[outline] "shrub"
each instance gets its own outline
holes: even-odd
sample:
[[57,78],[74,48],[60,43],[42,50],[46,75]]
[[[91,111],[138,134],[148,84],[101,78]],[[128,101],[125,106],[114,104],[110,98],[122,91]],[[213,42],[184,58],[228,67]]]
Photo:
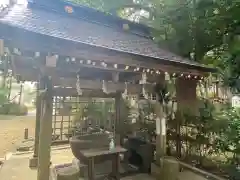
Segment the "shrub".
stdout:
[[5,104],[1,106],[0,110],[0,114],[11,115],[15,115],[20,116],[27,115],[28,111],[28,108],[24,105],[20,105],[16,103],[8,103],[10,104]]

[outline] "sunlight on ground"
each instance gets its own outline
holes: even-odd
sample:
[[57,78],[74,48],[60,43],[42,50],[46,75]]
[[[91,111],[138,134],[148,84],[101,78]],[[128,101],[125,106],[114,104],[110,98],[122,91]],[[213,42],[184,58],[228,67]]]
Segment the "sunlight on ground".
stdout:
[[16,146],[19,145],[24,138],[24,129],[27,128],[29,129],[29,138],[34,137],[35,119],[35,117],[33,116],[0,116],[0,139],[1,143],[0,150],[0,157],[3,157],[8,151],[12,152],[16,151]]

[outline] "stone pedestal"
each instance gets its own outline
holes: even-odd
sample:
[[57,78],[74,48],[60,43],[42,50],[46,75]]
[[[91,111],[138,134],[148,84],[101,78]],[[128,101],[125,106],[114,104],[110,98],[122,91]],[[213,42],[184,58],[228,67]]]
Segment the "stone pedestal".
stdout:
[[161,164],[160,169],[160,173],[157,178],[159,180],[176,180],[178,179],[179,171],[180,170],[179,167],[179,163],[175,158],[171,157],[164,157],[160,159]]
[[38,157],[31,157],[33,158],[29,159],[29,167],[32,168],[37,168],[38,164]]
[[75,158],[73,158],[72,165],[73,166],[77,168],[78,168],[80,177],[87,177],[88,173],[87,165],[83,164],[81,164],[79,160]]
[[155,163],[151,163],[151,174],[154,178],[158,179],[156,178],[160,177],[160,170],[159,165],[158,167]]
[[52,180],[79,180],[80,174],[79,169],[71,164],[68,164],[64,165],[56,165],[52,170]]

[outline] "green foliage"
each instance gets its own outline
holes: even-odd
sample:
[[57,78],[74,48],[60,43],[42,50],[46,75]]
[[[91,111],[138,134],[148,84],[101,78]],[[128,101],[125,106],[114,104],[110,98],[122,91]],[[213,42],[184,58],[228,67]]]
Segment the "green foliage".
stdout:
[[[194,160],[198,159],[198,162],[203,168],[207,168],[209,170],[213,169],[220,172],[219,167],[221,167],[223,171],[229,175],[231,180],[235,177],[239,177],[239,172],[237,169],[240,163],[239,155],[240,153],[240,148],[239,144],[240,136],[240,110],[231,108],[229,105],[225,105],[221,108],[216,108],[215,109],[216,105],[207,100],[202,100],[201,107],[199,110],[199,116],[193,116],[187,113],[184,114],[184,120],[182,123],[182,128],[186,133],[185,138],[183,134],[182,134],[188,145],[187,150],[188,156],[191,156]],[[218,159],[214,158],[217,162],[210,159],[219,155]],[[218,166],[215,164],[218,163]]]
[[219,134],[218,139],[217,137],[218,146],[222,152],[229,151],[227,152],[231,152],[234,154],[233,161],[237,161],[237,159],[236,155],[239,154],[240,154],[240,111],[239,109],[235,109],[229,108],[227,109],[222,111],[222,112],[218,118],[222,121],[226,121],[227,123],[227,124],[222,130]]
[[0,88],[0,105],[2,105],[6,103],[7,103],[8,99],[7,100],[8,90],[4,88]]
[[222,127],[222,131],[218,133],[218,138],[217,136],[216,142],[218,150],[224,153],[225,154],[229,154],[229,152],[233,154],[232,156],[227,156],[227,159],[229,163],[226,170],[228,173],[231,179],[235,180],[239,179],[240,175],[239,167],[240,165],[240,110],[238,109],[228,108],[221,113],[220,119],[227,122],[227,124],[223,129]]
[[12,115],[21,116],[27,115],[28,111],[28,109],[25,105],[21,105],[20,103],[20,105],[16,103],[7,103],[9,104],[5,104],[1,106],[0,110],[0,114],[8,115]]
[[230,36],[231,35],[227,36],[226,37],[225,42],[222,46],[215,49],[210,52],[206,55],[205,54],[204,62],[209,64],[213,67],[218,67],[220,74],[221,79],[222,79],[225,86],[230,87],[233,93],[240,93],[240,43],[240,39],[238,35]]
[[113,102],[115,101],[110,101],[94,102],[90,101],[85,104],[86,103],[80,103],[80,105],[78,105],[78,108],[76,112],[76,115],[74,116],[73,123],[75,125],[84,119],[84,118],[89,119],[99,120],[102,124],[102,122],[107,120],[110,113],[111,114],[113,111],[114,104]]
[[[232,87],[233,92],[240,92],[240,77],[239,42],[240,8],[240,3],[235,0],[234,1],[226,0],[192,0],[186,1],[164,0],[146,0],[132,1],[124,0],[120,1],[106,0],[96,0],[92,1],[88,0],[71,0],[71,1],[82,5],[86,5],[108,13],[115,14],[133,21],[136,20],[144,24],[150,25],[156,29],[153,33],[154,39],[163,47],[184,57],[197,61],[202,62],[210,66],[219,68],[223,79],[226,85]],[[214,52],[211,56],[205,56],[209,52]]]

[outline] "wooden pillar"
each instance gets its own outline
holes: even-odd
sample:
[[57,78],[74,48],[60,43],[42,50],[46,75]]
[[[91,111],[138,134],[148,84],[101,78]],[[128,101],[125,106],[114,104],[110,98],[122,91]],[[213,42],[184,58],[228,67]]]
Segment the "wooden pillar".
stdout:
[[[157,100],[154,106],[154,111],[157,117],[156,120],[156,160],[159,165],[160,163],[160,158],[161,158],[166,155],[166,122],[164,110],[163,104],[162,104]],[[158,83],[163,84],[165,83],[165,78],[166,77],[162,76],[158,79]]]
[[5,54],[4,42],[1,38],[0,40],[0,58],[3,64],[3,72],[1,86],[3,88],[5,88],[6,84],[6,80],[8,71],[8,58]]
[[116,116],[115,121],[115,139],[116,145],[120,145],[121,135],[121,127],[120,123],[121,111],[120,106],[121,108],[121,93],[118,92],[116,95],[115,100],[115,114],[116,114],[115,118]]
[[158,102],[156,102],[154,106],[154,110],[157,117],[156,122],[156,158],[158,164],[160,162],[160,158],[166,155],[166,120],[164,116],[163,105]]
[[50,155],[51,151],[52,131],[52,119],[53,101],[53,97],[52,90],[53,92],[52,83],[49,77],[46,76],[42,78],[45,85],[45,90],[44,94],[39,95],[43,98],[43,116],[41,119],[40,126],[39,143],[39,147],[38,172],[38,176],[37,180],[45,180],[49,179],[50,173]]
[[178,156],[181,157],[182,153],[181,152],[181,143],[182,145],[181,138],[180,129],[182,124],[184,121],[184,113],[189,113],[195,115],[197,114],[198,107],[197,104],[197,96],[196,94],[197,80],[193,79],[178,78],[176,81],[176,93],[177,107],[176,120],[177,118],[176,127],[175,125],[177,135],[176,142],[176,147]]
[[21,81],[20,84],[20,89],[19,96],[19,100],[18,104],[20,105],[22,103],[23,99],[23,90],[24,86],[23,83],[25,83]]
[[[0,59],[2,62],[3,64],[4,62],[4,42],[1,38],[0,41]],[[2,76],[1,79],[1,87],[4,87],[5,85],[4,76]]]
[[216,92],[215,97],[217,98],[221,97],[219,95],[219,81],[216,81]]
[[4,42],[1,38],[0,40],[0,56],[3,56],[4,54]]
[[35,130],[35,134],[34,147],[34,151],[33,156],[30,160],[29,163],[29,167],[34,168],[36,168],[38,164],[38,160],[39,144],[40,125],[40,124],[42,113],[42,99],[39,92],[44,89],[44,83],[42,78],[41,77],[38,83],[37,84],[36,104],[36,115]]
[[[122,95],[121,97],[121,92],[117,91],[115,97],[115,141],[116,145],[120,145],[120,139],[121,141],[120,133],[121,135],[120,131],[121,127],[120,123],[121,111],[120,113],[121,107],[120,109],[121,105],[121,101]],[[112,72],[112,78],[113,82],[117,83],[119,80],[119,74],[118,72],[114,72],[113,74]]]
[[197,93],[196,95],[197,80],[193,79],[178,78],[176,81],[176,97],[178,110],[179,110],[182,112],[187,112],[191,113],[196,114],[198,109],[197,102]]

